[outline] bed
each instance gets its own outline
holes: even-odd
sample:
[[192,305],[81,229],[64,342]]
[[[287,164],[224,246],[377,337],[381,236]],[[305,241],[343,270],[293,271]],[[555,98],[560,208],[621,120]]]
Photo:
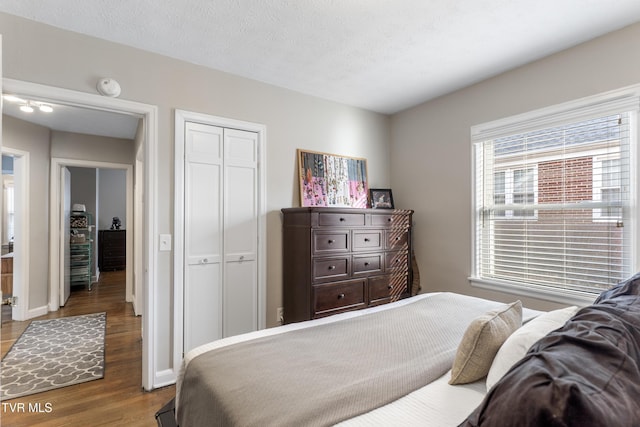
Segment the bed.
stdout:
[[[488,311],[504,307],[504,303],[450,293],[429,293],[402,300],[395,303],[310,321],[297,323],[219,340],[193,350],[186,355],[177,384],[176,403],[176,418],[180,426],[215,425],[332,425],[341,423],[343,427],[384,423],[389,419],[405,419],[404,425],[423,425],[424,415],[441,421],[438,425],[453,425],[462,421],[474,407],[478,405],[486,392],[484,382],[453,387],[447,382],[458,345],[470,322]],[[541,312],[524,309],[523,320],[533,318]]]
[[[535,419],[531,412],[535,405],[530,401],[525,411],[513,411],[523,402],[522,393],[531,369],[530,362],[544,360],[548,365],[562,359],[561,365],[578,371],[583,360],[589,360],[591,371],[601,363],[618,366],[602,357],[582,354],[570,364],[561,355],[576,351],[574,339],[557,337],[575,337],[577,330],[593,339],[594,322],[631,326],[622,351],[604,350],[619,357],[626,354],[624,374],[640,385],[638,340],[632,333],[640,334],[640,303],[638,299],[640,280],[637,276],[598,297],[596,304],[585,308],[571,307],[544,313],[523,308],[518,300],[509,304],[445,292],[424,294],[386,305],[222,339],[194,349],[185,356],[177,383],[174,418],[181,427],[210,425],[223,426],[295,426],[336,425],[343,427],[403,425],[408,426],[577,425],[568,423],[524,424],[516,415]],[[637,404],[640,388],[625,384],[616,388],[617,408],[630,419],[640,420]],[[547,367],[545,385],[555,384],[554,378],[572,390],[576,381],[573,373]],[[596,353],[610,342],[605,340],[593,349]],[[637,395],[631,400],[625,393],[630,390]],[[529,387],[534,390],[540,387],[539,382]]]

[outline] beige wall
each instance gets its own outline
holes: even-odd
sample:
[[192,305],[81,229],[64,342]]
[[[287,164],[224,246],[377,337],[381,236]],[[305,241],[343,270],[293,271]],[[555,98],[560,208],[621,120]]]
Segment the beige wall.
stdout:
[[58,131],[51,131],[51,157],[78,160],[86,160],[133,165],[135,163],[134,140],[88,135]]
[[[470,126],[638,83],[640,83],[640,24],[636,24],[467,88],[397,114],[392,117],[391,180],[395,198],[405,206],[416,210],[415,247],[424,291],[451,291],[509,301],[517,297],[485,291],[472,287],[467,279],[471,272],[471,157]],[[538,300],[522,299],[531,308],[550,309],[558,305]]]
[[[276,308],[282,304],[281,225],[280,208],[299,205],[296,176],[296,148],[302,148],[367,158],[370,184],[374,187],[388,187],[390,183],[389,157],[390,117],[327,101],[154,54],[61,30],[5,14],[0,14],[0,31],[3,37],[3,73],[5,77],[96,94],[95,85],[100,77],[112,77],[118,80],[122,88],[120,98],[158,106],[158,131],[159,135],[158,162],[160,192],[158,202],[158,233],[173,233],[173,136],[174,108],[264,124],[267,129],[267,293],[267,326],[275,325]],[[171,369],[171,332],[172,253],[160,252],[158,256],[158,293],[156,300],[160,306],[158,329],[158,370]]]

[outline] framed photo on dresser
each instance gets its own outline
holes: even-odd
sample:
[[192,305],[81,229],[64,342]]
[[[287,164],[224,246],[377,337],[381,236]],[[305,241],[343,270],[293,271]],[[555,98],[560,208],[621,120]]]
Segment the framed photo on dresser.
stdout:
[[370,189],[370,204],[371,208],[378,209],[394,209],[394,203],[391,189]]

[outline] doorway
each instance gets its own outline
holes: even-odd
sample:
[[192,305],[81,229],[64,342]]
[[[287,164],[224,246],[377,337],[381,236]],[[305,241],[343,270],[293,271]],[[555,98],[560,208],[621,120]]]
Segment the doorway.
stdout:
[[[140,263],[139,270],[145,272],[144,277],[137,284],[138,290],[137,294],[142,295],[145,307],[143,319],[142,378],[142,385],[145,390],[150,390],[171,381],[171,377],[175,377],[175,373],[157,369],[156,357],[158,341],[156,337],[156,326],[153,321],[156,305],[152,295],[156,295],[157,259],[154,237],[157,233],[156,215],[157,191],[155,178],[157,165],[157,107],[136,102],[117,99],[10,79],[3,79],[3,92],[18,94],[53,103],[90,110],[137,116],[141,118],[143,123],[140,134],[141,144],[144,148],[144,178],[141,184],[144,188],[144,211],[134,213],[141,216],[144,227],[142,234],[142,241],[135,240],[132,247],[140,247],[143,256],[134,261]],[[59,223],[57,206],[52,206],[50,218],[49,255],[50,292],[49,309],[56,310],[59,306]],[[51,189],[50,203],[58,202],[59,186]],[[59,175],[50,180],[51,184],[59,182]],[[22,291],[28,296],[28,288]]]
[[[134,215],[133,204],[133,166],[129,164],[123,164],[95,161],[55,158],[51,158],[51,185],[51,221],[50,236],[52,240],[50,256],[51,276],[52,282],[57,278],[50,288],[50,303],[51,311],[56,311],[63,301],[62,295],[66,287],[64,266],[65,262],[65,254],[68,254],[68,246],[63,243],[65,236],[63,232],[66,219],[61,215],[65,207],[63,202],[64,196],[62,189],[66,186],[61,181],[63,176],[62,171],[68,169],[77,174],[84,174],[82,180],[89,184],[89,188],[77,193],[78,195],[70,203],[79,204],[91,214],[92,225],[98,229],[109,229],[114,215],[104,218],[108,212],[116,212],[106,207],[100,208],[100,185],[99,171],[115,171],[121,171],[124,175],[124,206],[119,206],[117,212],[124,208],[123,218],[125,226],[130,223],[132,233],[125,233],[125,265],[133,267],[134,240],[133,219]],[[94,254],[100,254],[100,245],[98,233],[94,228],[90,235],[93,240],[91,266],[92,276],[91,280],[97,280],[97,265],[98,259]],[[133,302],[136,315],[140,314],[135,306],[134,293],[134,286],[140,287],[140,284],[136,285],[133,280],[133,268],[127,268],[125,272],[126,288],[126,302]],[[112,209],[117,202],[112,201],[105,201]],[[93,179],[87,178],[93,174]]]
[[[130,204],[132,200],[127,200],[127,194],[131,195],[131,165],[123,164],[118,168],[71,166],[61,165],[61,195],[60,212],[62,236],[61,243],[61,260],[65,265],[65,270],[61,269],[60,306],[64,305],[69,296],[70,288],[92,290],[103,272],[123,270],[122,277],[126,284],[125,301],[133,303],[134,314],[138,315],[136,304],[132,297],[133,277],[130,267],[132,263],[131,248],[127,257],[127,229],[131,234],[135,229],[132,224]],[[67,229],[71,222],[74,226],[70,233]],[[70,260],[70,269],[66,268],[67,260]],[[128,243],[132,247],[132,239]]]
[[[7,303],[2,305],[2,318],[9,320],[25,320],[31,315],[27,311],[29,296],[24,290],[29,280],[29,251],[30,247],[29,238],[29,228],[25,219],[29,214],[29,187],[28,183],[29,167],[29,153],[20,150],[2,147],[3,169],[3,180],[2,191],[3,195],[2,230],[2,263],[1,272],[3,301]],[[18,302],[18,295],[21,300],[21,304],[10,305]]]
[[2,238],[0,249],[0,275],[2,303],[2,307],[0,319],[0,323],[4,323],[8,321],[12,320],[13,284],[14,244],[15,235],[14,232],[15,210],[14,185],[14,160],[13,156],[2,154],[2,180],[0,181],[2,192],[2,196],[1,229],[0,234]]

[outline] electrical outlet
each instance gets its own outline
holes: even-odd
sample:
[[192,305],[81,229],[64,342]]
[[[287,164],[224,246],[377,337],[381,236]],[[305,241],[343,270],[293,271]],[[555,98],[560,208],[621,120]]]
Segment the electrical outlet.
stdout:
[[283,312],[283,308],[282,307],[278,307],[280,308],[277,308],[277,322],[281,324],[285,323],[284,322]]

